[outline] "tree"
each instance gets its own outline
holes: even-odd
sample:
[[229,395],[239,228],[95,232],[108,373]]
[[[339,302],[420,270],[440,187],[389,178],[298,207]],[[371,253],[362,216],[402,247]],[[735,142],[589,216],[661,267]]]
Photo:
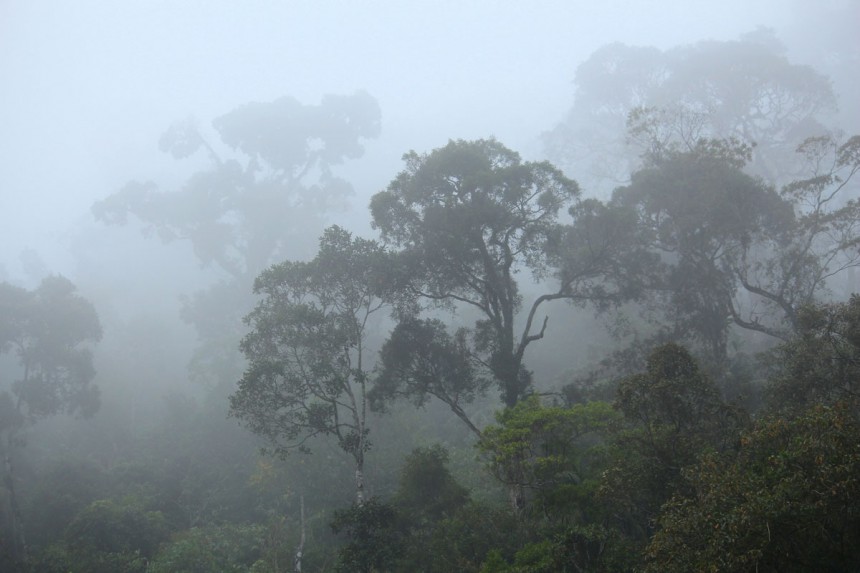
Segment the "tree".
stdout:
[[727,359],[727,336],[732,325],[785,341],[797,331],[799,309],[826,297],[835,280],[860,264],[860,204],[851,186],[860,167],[860,136],[841,142],[828,135],[807,140],[797,149],[806,167],[806,176],[786,186],[779,192],[743,171],[752,153],[750,147],[733,140],[699,140],[688,150],[655,150],[643,168],[633,175],[630,185],[616,189],[610,207],[621,206],[638,214],[638,241],[659,258],[660,263],[647,268],[644,280],[651,299],[662,309],[667,339],[702,342],[718,365]]
[[860,136],[856,135],[844,140],[834,135],[807,138],[796,150],[804,167],[802,177],[784,186],[779,194],[790,207],[790,215],[783,226],[759,236],[759,240],[746,243],[737,257],[729,263],[729,268],[749,300],[746,305],[736,296],[730,309],[734,323],[744,328],[764,333],[785,341],[799,331],[798,312],[802,307],[820,302],[829,294],[837,279],[848,276],[849,289],[853,290],[850,271],[860,265],[860,195],[854,178],[860,170]]
[[453,337],[448,334],[444,324],[438,320],[424,320],[408,317],[397,325],[384,345],[380,354],[380,370],[374,381],[371,397],[374,408],[384,410],[388,402],[398,397],[411,398],[417,407],[423,406],[430,397],[434,397],[449,406],[452,411],[478,438],[482,432],[472,421],[463,407],[486,391],[491,381],[476,371],[475,364],[468,346],[467,331],[461,328]]
[[13,559],[26,562],[27,548],[15,491],[13,452],[21,443],[17,435],[25,426],[58,414],[92,415],[99,408],[98,389],[92,383],[95,376],[91,345],[100,340],[102,334],[100,322],[92,304],[75,292],[76,288],[66,277],[52,276],[44,279],[33,292],[5,283],[0,283],[0,354],[13,351],[17,357],[17,368],[10,372],[12,380],[0,381],[0,445],[4,460],[4,484],[9,493]]
[[413,528],[419,530],[426,525],[454,515],[456,511],[469,501],[469,492],[453,478],[447,466],[449,455],[447,450],[438,444],[427,448],[416,448],[407,457],[401,470],[398,489],[394,499],[394,504],[400,512],[404,514]]
[[526,535],[524,528],[511,511],[496,505],[476,502],[469,502],[453,515],[437,522],[429,538],[421,560],[412,558],[411,568],[401,570],[414,570],[432,573],[442,573],[453,571],[476,573],[482,570],[482,565],[493,553],[501,553],[506,556],[513,555]]
[[791,206],[774,191],[741,170],[749,156],[749,148],[735,142],[701,140],[691,150],[654,155],[646,166],[633,175],[630,185],[616,190],[611,204],[637,212],[640,231],[635,237],[659,259],[658,263],[646,268],[645,280],[651,297],[658,302],[668,323],[668,339],[696,341],[703,343],[717,363],[725,361],[728,329],[736,306],[735,301],[739,285],[736,272],[748,251],[774,237],[781,236],[790,225],[792,217]]
[[[559,210],[572,205],[579,193],[577,185],[548,162],[523,162],[518,154],[492,140],[454,141],[426,155],[410,152],[404,156],[406,167],[385,190],[372,197],[371,208],[373,223],[387,243],[400,248],[401,276],[408,278],[407,288],[419,301],[476,311],[480,317],[469,334],[469,356],[490,373],[498,385],[505,405],[513,406],[530,391],[531,375],[523,363],[527,346],[545,336],[547,317],[541,323],[538,314],[543,304],[558,299],[581,303],[599,299],[606,300],[620,296],[608,277],[619,256],[602,234],[591,244],[577,245],[575,264],[563,258],[557,246],[579,235],[558,223]],[[529,270],[536,279],[554,278],[556,283],[528,305],[522,318],[523,298],[516,275]],[[584,220],[599,216],[592,205],[586,205]]]
[[742,413],[722,402],[714,384],[701,370],[687,350],[675,344],[667,344],[655,348],[648,357],[646,371],[622,380],[619,385],[615,405],[623,417],[623,423],[616,428],[612,441],[615,452],[615,460],[604,474],[600,488],[600,496],[623,516],[622,526],[632,537],[644,540],[649,537],[660,508],[674,493],[688,489],[681,471],[696,462],[698,456],[707,451],[725,451],[735,444],[744,420]]
[[566,118],[544,137],[549,156],[567,170],[575,172],[597,193],[607,193],[639,168],[641,155],[656,146],[679,145],[687,147],[702,138],[734,138],[755,144],[752,167],[754,173],[781,184],[791,180],[795,163],[792,152],[798,141],[825,131],[820,123],[824,115],[836,109],[836,99],[829,80],[810,67],[791,63],[784,54],[784,48],[769,31],[759,30],[734,41],[705,41],[664,51],[648,47],[633,47],[618,43],[602,47],[576,70],[577,88],[573,105]]
[[740,451],[736,457],[708,455],[686,473],[692,487],[687,495],[677,494],[660,510],[659,528],[646,549],[647,571],[666,572],[705,570],[734,571],[851,571],[860,559],[860,523],[858,517],[860,455],[856,449],[860,434],[855,406],[841,402],[829,407],[814,406],[793,420],[776,417],[764,419],[742,438]]
[[516,497],[511,500],[512,506],[521,513],[531,504],[533,513],[562,521],[580,522],[577,517],[588,513],[587,500],[594,495],[597,458],[594,445],[617,415],[606,402],[593,402],[566,407],[542,405],[537,396],[531,396],[516,405],[497,414],[497,424],[486,427],[477,446],[487,458],[487,465],[495,477],[507,485],[511,494]]
[[860,295],[854,293],[847,302],[812,305],[802,308],[798,314],[798,334],[774,350],[771,356],[772,375],[768,389],[768,406],[771,411],[786,415],[802,413],[815,404],[831,405],[838,402],[853,403],[860,401],[860,325]]
[[860,296],[854,294],[848,302],[804,307],[798,315],[800,333],[774,351],[775,372],[771,380],[770,412],[740,437],[738,452],[712,452],[684,471],[690,487],[676,493],[661,509],[658,529],[647,549],[648,571],[688,571],[717,566],[720,570],[801,571],[850,571],[859,560],[858,486],[860,426],[857,385],[860,362]]
[[91,415],[98,408],[98,390],[92,383],[95,373],[90,345],[100,340],[102,333],[98,317],[92,304],[75,292],[77,288],[67,279],[60,276],[46,277],[35,290],[30,291],[4,283],[0,284],[0,311],[2,315],[0,335],[0,351],[13,351],[17,355],[20,377],[5,391],[10,392],[16,410],[25,419],[32,422],[61,413]]
[[631,547],[623,545],[617,533],[595,525],[569,527],[559,532],[545,536],[539,541],[528,543],[515,553],[512,564],[508,564],[498,551],[490,552],[479,573],[570,573],[568,572],[608,573],[633,570],[634,553]]
[[220,526],[195,527],[176,535],[168,542],[163,544],[157,553],[147,565],[146,571],[153,573],[244,573],[249,571],[249,566],[259,563],[252,571],[270,571],[265,569],[261,557],[262,550],[260,540],[265,534],[264,527],[257,525],[245,525],[225,524]]
[[335,533],[345,532],[351,540],[339,551],[338,571],[343,572],[370,573],[390,570],[401,550],[402,541],[400,532],[395,527],[397,514],[395,508],[379,501],[374,497],[365,502],[355,504],[348,509],[337,512],[331,525]]
[[309,451],[309,440],[316,436],[333,437],[340,448],[353,459],[355,471],[356,502],[360,505],[364,502],[364,459],[370,445],[367,421],[369,370],[366,342],[369,321],[390,303],[394,287],[386,281],[391,259],[384,249],[372,241],[356,238],[340,227],[329,227],[321,237],[319,253],[309,262],[283,262],[263,272],[255,282],[254,291],[264,297],[246,320],[252,330],[242,339],[241,348],[250,365],[230,398],[230,412],[252,431],[268,440],[273,454],[283,456],[292,450]]
[[98,500],[81,510],[67,528],[64,537],[71,563],[75,567],[98,573],[120,572],[125,573],[137,573],[146,570],[146,560],[154,555],[160,543],[168,539],[168,529],[163,515],[157,511],[146,511],[129,500],[119,503],[109,500]]
[[178,190],[161,191],[154,182],[133,181],[117,192],[92,206],[96,218],[109,224],[126,224],[130,216],[140,220],[147,234],[155,233],[163,242],[189,241],[200,264],[217,268],[225,279],[185,300],[183,318],[197,329],[201,344],[193,360],[192,374],[208,381],[231,385],[241,373],[241,360],[236,355],[236,342],[241,336],[241,318],[254,305],[248,296],[253,279],[267,266],[285,258],[304,258],[308,236],[317,236],[324,224],[325,212],[343,204],[352,187],[334,174],[336,166],[363,153],[362,141],[378,136],[380,117],[379,105],[369,94],[359,92],[349,96],[326,95],[319,105],[305,105],[288,96],[270,102],[246,104],[214,120],[213,125],[220,142],[207,140],[203,131],[191,120],[172,125],[159,141],[161,149],[177,159],[189,159],[204,152],[210,165],[191,176]]

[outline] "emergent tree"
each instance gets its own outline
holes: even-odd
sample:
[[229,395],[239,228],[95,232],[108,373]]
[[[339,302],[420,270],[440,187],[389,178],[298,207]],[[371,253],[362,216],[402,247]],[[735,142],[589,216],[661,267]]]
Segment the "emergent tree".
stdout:
[[821,122],[836,106],[836,97],[827,78],[810,67],[793,63],[785,56],[785,49],[771,33],[760,29],[735,41],[707,41],[663,51],[648,47],[635,47],[617,43],[602,47],[577,69],[575,99],[567,117],[544,137],[550,157],[566,170],[575,169],[590,190],[607,193],[640,167],[642,152],[655,145],[693,144],[700,138],[735,138],[757,144],[752,157],[751,172],[782,185],[795,177],[793,150],[798,141],[824,131]]
[[[469,358],[495,378],[506,406],[513,406],[530,391],[531,375],[523,364],[526,347],[545,336],[548,319],[537,316],[543,304],[557,299],[583,303],[594,300],[608,301],[621,296],[621,289],[609,279],[613,270],[622,268],[615,245],[625,243],[614,236],[632,229],[591,202],[574,204],[579,193],[577,185],[548,162],[523,162],[518,154],[492,139],[473,141],[452,141],[428,154],[408,153],[403,157],[407,168],[370,202],[374,225],[387,243],[400,248],[401,275],[408,278],[407,289],[419,301],[477,311],[480,317],[469,334]],[[516,274],[528,270],[536,280],[554,279],[554,284],[525,306]],[[565,226],[558,221],[559,211],[567,207],[581,225]],[[402,327],[395,333],[410,337],[416,330]]]

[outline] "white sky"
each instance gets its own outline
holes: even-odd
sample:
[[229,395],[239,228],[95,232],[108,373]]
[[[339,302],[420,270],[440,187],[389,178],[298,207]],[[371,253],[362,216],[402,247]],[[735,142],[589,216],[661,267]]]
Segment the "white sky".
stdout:
[[349,168],[357,190],[356,213],[367,220],[366,198],[386,185],[400,168],[399,155],[412,148],[423,152],[454,138],[498,137],[504,144],[528,154],[536,150],[535,137],[558,122],[572,102],[574,70],[598,47],[614,41],[665,48],[704,39],[732,39],[762,24],[779,30],[792,24],[794,16],[785,1],[746,0],[742,2],[601,0],[535,1],[381,1],[359,0],[270,1],[0,0],[0,262],[13,271],[19,251],[33,246],[53,265],[61,265],[64,236],[75,223],[87,219],[90,205],[134,178],[167,181],[177,166],[157,149],[158,137],[172,121],[192,115],[205,124],[241,104],[289,95],[313,105],[326,93],[346,94],[362,88],[378,99],[382,110],[382,138],[368,146],[368,157]]

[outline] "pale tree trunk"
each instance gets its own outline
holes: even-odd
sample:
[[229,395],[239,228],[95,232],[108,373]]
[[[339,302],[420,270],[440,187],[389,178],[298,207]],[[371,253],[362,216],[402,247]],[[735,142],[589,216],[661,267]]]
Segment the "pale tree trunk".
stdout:
[[360,392],[358,404],[351,393],[354,423],[358,434],[358,443],[353,455],[356,464],[355,469],[356,503],[360,508],[364,503],[364,456],[367,436],[365,435],[367,408],[366,376],[363,370],[363,344],[360,336],[357,351],[357,369],[358,375],[357,379]]
[[300,541],[295,553],[294,564],[294,569],[295,573],[301,573],[302,569],[302,563],[303,553],[306,537],[304,496],[300,494]]
[[365,500],[364,495],[364,483],[363,460],[357,463],[355,471],[356,493],[356,504],[359,506],[363,506]]

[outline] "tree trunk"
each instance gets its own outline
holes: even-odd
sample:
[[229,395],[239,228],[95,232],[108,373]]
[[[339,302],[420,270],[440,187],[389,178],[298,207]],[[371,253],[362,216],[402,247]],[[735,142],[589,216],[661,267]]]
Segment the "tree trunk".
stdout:
[[363,506],[365,500],[364,497],[364,482],[363,461],[357,463],[355,471],[356,493],[356,504],[359,506]]
[[300,494],[300,541],[295,553],[294,564],[294,569],[295,573],[301,573],[302,567],[303,550],[304,548],[306,537],[304,496]]
[[522,454],[518,452],[509,463],[505,470],[509,500],[513,512],[518,517],[522,515],[526,505],[526,493],[524,485],[525,477],[523,471],[523,466],[524,460]]
[[511,508],[515,515],[519,517],[522,513],[525,507],[525,493],[523,485],[518,483],[508,484],[507,486],[509,499]]

